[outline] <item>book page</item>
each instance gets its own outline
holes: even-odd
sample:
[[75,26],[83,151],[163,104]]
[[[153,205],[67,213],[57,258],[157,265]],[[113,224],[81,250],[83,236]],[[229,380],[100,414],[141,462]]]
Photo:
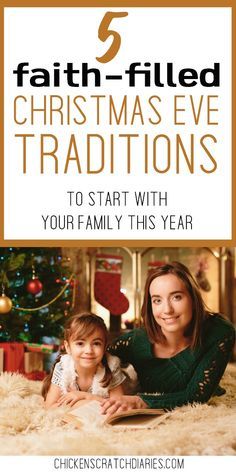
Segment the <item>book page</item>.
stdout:
[[88,401],[90,402],[86,402],[82,405],[70,410],[68,413],[69,416],[73,416],[79,420],[80,421],[81,420],[83,424],[90,427],[93,426],[100,426],[104,423],[105,419],[105,415],[101,415],[101,406],[99,402],[97,401]]
[[110,425],[111,424],[113,428],[118,429],[126,428],[135,429],[149,429],[157,427],[158,425],[164,421],[166,417],[164,415],[156,416],[151,416],[147,414],[142,415],[126,416],[122,417],[122,416],[115,418],[111,419]]

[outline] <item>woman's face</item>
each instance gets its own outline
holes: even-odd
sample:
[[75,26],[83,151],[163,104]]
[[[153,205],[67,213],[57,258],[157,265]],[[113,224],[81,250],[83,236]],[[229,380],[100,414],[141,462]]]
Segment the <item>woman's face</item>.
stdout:
[[149,289],[151,300],[153,315],[157,323],[161,328],[163,334],[174,333],[184,334],[184,333],[192,318],[192,300],[183,281],[174,274],[165,274],[167,275],[160,276],[154,279],[151,283]]

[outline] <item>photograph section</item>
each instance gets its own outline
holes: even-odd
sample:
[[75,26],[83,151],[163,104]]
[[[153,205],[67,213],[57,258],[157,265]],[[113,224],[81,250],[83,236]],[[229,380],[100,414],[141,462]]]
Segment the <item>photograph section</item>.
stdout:
[[[234,455],[233,419],[235,414],[236,376],[235,326],[236,322],[236,249],[228,247],[131,247],[79,247],[73,248],[7,247],[0,250],[1,281],[0,308],[0,417],[1,455],[29,455],[33,454],[120,455]],[[207,445],[204,439],[206,429],[208,436]],[[49,424],[51,433],[48,441]],[[176,434],[177,427],[182,434]]]

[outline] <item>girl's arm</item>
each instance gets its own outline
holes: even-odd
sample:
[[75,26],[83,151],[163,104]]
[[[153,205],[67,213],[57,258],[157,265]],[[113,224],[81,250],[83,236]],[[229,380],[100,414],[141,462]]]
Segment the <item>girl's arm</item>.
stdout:
[[61,394],[59,400],[58,398],[57,406],[67,405],[71,407],[78,403],[82,400],[92,401],[93,400],[102,401],[102,397],[99,396],[88,392],[80,391],[73,391],[63,394]]
[[61,395],[61,389],[56,385],[52,383],[51,383],[48,391],[46,396],[45,403],[46,408],[48,408],[58,406],[58,403],[57,403]]
[[46,408],[64,406],[66,405],[70,406],[74,406],[75,404],[81,400],[93,400],[102,401],[102,397],[88,393],[89,392],[78,391],[74,391],[68,392],[64,394],[62,393],[60,388],[57,385],[51,384],[50,388],[46,397],[45,404]]
[[[91,401],[92,400],[103,401],[103,399],[101,396],[87,392],[79,391],[72,391],[65,394],[60,394],[60,396],[57,403],[57,406],[66,405],[72,406],[74,405],[81,400],[87,400]],[[109,390],[109,398],[116,399],[121,397],[124,393],[124,391],[122,386],[121,384]]]

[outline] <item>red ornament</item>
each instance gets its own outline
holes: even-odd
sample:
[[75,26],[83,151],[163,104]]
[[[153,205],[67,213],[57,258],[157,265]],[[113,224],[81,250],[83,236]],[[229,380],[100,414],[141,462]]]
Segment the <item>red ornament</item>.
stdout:
[[27,286],[27,291],[32,294],[35,295],[41,292],[43,287],[43,285],[37,277],[33,278],[31,279],[33,280],[28,281]]

